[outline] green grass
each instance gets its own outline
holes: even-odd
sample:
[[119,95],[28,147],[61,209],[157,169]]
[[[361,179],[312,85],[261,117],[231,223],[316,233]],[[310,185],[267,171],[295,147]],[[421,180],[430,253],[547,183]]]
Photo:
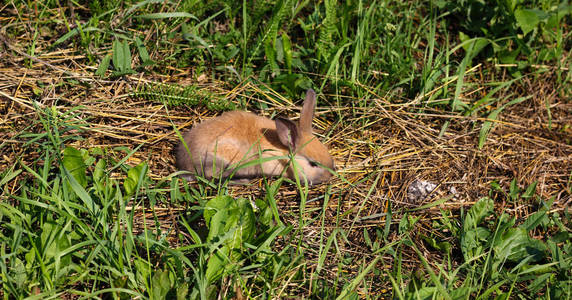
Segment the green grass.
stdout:
[[[96,298],[189,299],[242,298],[249,299],[309,298],[314,299],[533,299],[567,299],[572,297],[572,251],[569,208],[563,206],[572,194],[572,170],[565,164],[570,161],[570,128],[560,106],[570,104],[570,4],[566,1],[456,1],[309,1],[305,0],[255,1],[12,1],[4,1],[0,36],[7,39],[1,44],[21,69],[33,70],[53,58],[42,55],[69,50],[71,70],[48,84],[39,79],[35,86],[8,84],[16,90],[0,94],[2,101],[25,108],[27,121],[19,124],[6,120],[0,151],[16,158],[0,168],[0,296],[5,299]],[[127,145],[115,136],[102,137],[109,145],[91,145],[91,138],[106,128],[97,114],[88,114],[81,100],[120,82],[128,85],[126,98],[98,99],[136,106],[166,105],[156,109],[170,116],[190,107],[195,111],[210,112],[240,108],[277,114],[311,87],[319,91],[319,108],[338,108],[320,115],[323,135],[337,150],[337,161],[343,162],[356,145],[365,145],[363,168],[355,174],[339,171],[336,183],[317,188],[281,179],[264,179],[256,189],[244,193],[224,180],[200,180],[195,185],[177,179],[178,172],[160,176],[149,170],[169,161],[152,160],[154,141],[132,143],[140,137],[133,133]],[[434,147],[447,149],[442,158],[458,150],[450,144],[471,135],[471,153],[486,159],[491,170],[503,154],[512,136],[520,134],[538,142],[538,157],[557,142],[564,164],[553,181],[526,177],[529,171],[545,165],[512,165],[487,174],[485,190],[464,195],[463,202],[448,196],[431,198],[430,202],[411,206],[403,201],[411,174],[427,174],[426,162],[421,158],[411,164],[390,158],[397,154],[385,151],[389,138],[372,139],[370,133],[391,126],[398,133],[400,128],[415,128],[416,136],[399,136],[416,146],[403,156],[434,146],[421,138],[429,130],[435,131]],[[531,123],[510,120],[511,113],[526,120],[537,109],[547,116],[542,135],[529,137],[530,131],[493,136],[495,127],[512,123],[520,129]],[[529,94],[531,85],[558,94],[556,103],[536,102],[541,96]],[[294,206],[285,205],[285,189],[295,196]],[[180,120],[172,118],[166,126],[177,131]],[[73,75],[85,70],[96,76],[89,79]],[[153,118],[136,112],[124,118]],[[438,180],[451,174],[436,168]],[[431,122],[421,123],[424,116],[434,117]],[[194,82],[183,87],[178,83],[186,80]]]

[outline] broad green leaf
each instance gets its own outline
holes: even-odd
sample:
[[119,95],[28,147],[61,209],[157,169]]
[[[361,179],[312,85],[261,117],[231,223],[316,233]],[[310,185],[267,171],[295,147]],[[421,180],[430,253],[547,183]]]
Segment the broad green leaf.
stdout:
[[126,72],[131,70],[131,54],[129,45],[127,41],[126,40],[122,42],[123,59],[122,64],[123,62],[123,72]]
[[159,271],[154,273],[151,283],[153,287],[153,299],[167,299],[167,294],[171,288],[171,283],[169,279],[169,272],[166,270],[162,270],[164,271]]
[[112,59],[115,70],[119,72],[124,72],[123,66],[126,64],[124,62],[125,60],[123,48],[123,43],[116,39],[113,43],[112,46]]
[[61,255],[67,249],[71,246],[70,236],[65,234],[62,234],[57,236],[55,241],[56,247],[56,251],[54,254],[58,268],[69,268],[73,267],[72,265],[71,254]]
[[520,48],[519,48],[512,50],[504,49],[499,52],[497,56],[502,64],[513,64],[515,63],[517,58],[520,53]]
[[527,187],[526,191],[523,193],[521,197],[524,199],[528,199],[535,195],[536,188],[538,181],[535,181]]
[[178,286],[176,291],[177,299],[178,300],[190,299],[188,297],[189,286],[188,288],[188,282],[184,282]]
[[[366,227],[364,227],[363,230],[363,235],[365,244],[371,249],[373,246],[373,244],[370,237]],[[422,236],[425,240],[429,239],[428,237],[424,236]]]
[[14,281],[15,282],[17,287],[23,290],[25,287],[25,283],[27,282],[26,269],[24,264],[20,258],[16,257],[15,258],[14,264],[10,267],[12,268],[11,273],[13,273],[13,277]]
[[248,200],[243,198],[235,199],[229,196],[219,196],[212,199],[205,205],[203,214],[209,230],[207,238],[208,243],[222,244],[222,246],[214,251],[207,264],[207,277],[210,282],[219,278],[224,272],[225,266],[230,262],[235,263],[239,261],[242,255],[241,251],[244,242],[250,242],[254,236],[256,221],[253,210]]
[[271,206],[267,204],[264,200],[260,199],[257,199],[255,203],[259,210],[258,218],[258,222],[263,225],[267,226],[271,226],[272,225],[272,221],[273,215]]
[[234,203],[234,198],[224,195],[222,196],[218,196],[208,201],[204,208],[203,215],[205,219],[207,226],[210,228],[211,219],[218,211],[232,207]]
[[459,32],[459,38],[463,42],[459,45],[462,46],[465,51],[467,56],[467,60],[470,61],[484,49],[488,45],[492,42],[488,39],[479,37],[471,38],[467,35],[462,32]]
[[141,178],[142,180],[146,174],[147,170],[147,166],[145,162],[144,162],[132,168],[128,171],[127,177],[124,182],[124,186],[126,193],[127,197],[133,195],[141,183],[140,182]]
[[214,198],[205,205],[205,210],[204,215],[209,227],[209,233],[206,241],[211,241],[216,237],[235,229],[234,234],[226,243],[230,245],[231,250],[240,248],[243,242],[249,241],[254,235],[255,229],[255,218],[250,203],[245,198],[234,199],[228,196],[220,196]]
[[553,237],[547,241],[547,245],[552,255],[552,260],[562,269],[571,269],[571,263],[569,259],[569,251],[564,251],[559,247],[557,243],[562,243],[569,242],[572,238],[572,234],[565,232],[559,232]]
[[546,21],[548,30],[549,29],[555,29],[558,27],[556,26],[561,26],[560,23],[563,20],[561,19],[572,13],[572,6],[568,3],[567,2],[569,1],[562,1],[558,7],[558,8],[551,12],[551,15],[548,15],[548,17]]
[[521,271],[516,274],[521,275],[519,276],[532,274],[535,275],[539,275],[553,272],[558,269],[554,267],[558,264],[555,262],[550,262],[552,263],[538,264],[522,266]]
[[228,255],[230,251],[228,246],[224,246],[214,252],[212,256],[208,259],[206,272],[205,273],[206,279],[207,277],[208,282],[212,282],[219,279],[223,275],[226,264],[227,266]]
[[528,285],[528,290],[533,294],[537,292],[542,288],[549,285],[549,278],[553,276],[555,276],[555,274],[551,273],[540,274],[534,281]]
[[102,192],[103,188],[103,183],[105,179],[105,174],[106,162],[104,159],[100,159],[96,164],[94,169],[93,176],[93,180],[96,187],[98,191]]
[[514,10],[516,6],[519,1],[520,0],[506,0],[505,2],[510,9],[511,12],[514,11]]
[[498,225],[497,227],[496,234],[497,236],[502,234],[508,230],[509,229],[514,227],[516,222],[516,218],[506,213],[502,213],[500,217],[497,218]]
[[470,260],[484,253],[484,249],[487,247],[487,243],[492,233],[487,229],[483,227],[477,227],[477,228],[465,231],[462,234],[460,244],[461,250],[466,261]]
[[216,211],[214,215],[210,218],[207,224],[209,230],[207,238],[207,242],[212,242],[216,240],[216,238],[224,234],[229,231],[228,229],[232,228],[237,226],[237,218],[235,214],[231,213],[231,209],[220,209]]
[[511,200],[513,201],[517,200],[520,190],[517,184],[516,178],[513,178],[510,185],[509,190],[509,195]]
[[112,55],[111,54],[107,54],[102,60],[102,61],[98,67],[98,68],[95,73],[95,75],[102,77],[104,77],[106,72],[109,68],[109,66],[111,62]]
[[466,261],[482,254],[486,245],[487,241],[491,234],[487,228],[479,227],[479,225],[485,217],[492,213],[494,206],[493,200],[487,197],[481,199],[470,208],[463,222],[460,242],[461,250]]
[[292,55],[291,42],[287,34],[283,32],[282,37],[282,44],[284,56],[284,58],[288,72],[291,73],[292,63]]
[[516,227],[518,228],[511,228],[505,232],[495,241],[495,245],[493,245],[493,249],[495,252],[495,259],[501,261],[510,260],[508,261],[517,262],[529,257],[530,261],[538,261],[544,258],[547,247],[542,241],[530,238],[527,232],[524,228]]
[[256,219],[250,203],[246,198],[237,198],[238,211],[240,219],[240,231],[242,242],[250,242],[254,236],[256,229]]
[[402,234],[406,233],[409,229],[407,219],[408,221],[408,215],[406,212],[402,217],[400,221],[399,220],[398,229],[398,233],[401,234]]
[[469,229],[473,229],[478,227],[478,226],[482,221],[485,217],[490,215],[494,208],[494,204],[493,200],[487,197],[485,197],[476,202],[469,210],[463,222],[463,228]]
[[30,251],[24,255],[26,263],[26,267],[32,267],[36,262],[36,255],[38,250],[36,249],[32,251]]
[[60,267],[68,266],[71,262],[71,257],[67,255],[61,258],[60,258],[59,254],[70,246],[70,242],[68,239],[68,235],[60,233],[64,228],[58,224],[51,222],[45,222],[42,227],[41,240],[43,249],[43,257],[44,261],[49,262],[49,261],[56,262],[62,266]]
[[552,241],[556,243],[561,243],[567,241],[568,239],[572,239],[572,233],[565,231],[560,231],[552,236],[550,239]]
[[430,246],[445,253],[449,253],[450,251],[453,247],[449,242],[442,241],[438,241],[434,238],[429,237],[421,234],[421,238],[427,242]]
[[86,169],[81,151],[78,150],[72,147],[65,147],[63,155],[63,164],[64,168],[68,170],[70,173],[80,185],[83,188],[85,188],[87,184]]
[[153,63],[145,46],[141,39],[138,37],[135,38],[135,43],[140,57],[142,62],[143,62],[143,65],[148,65]]
[[514,15],[518,25],[522,30],[525,35],[531,31],[537,26],[540,21],[539,16],[534,11],[527,9],[517,9],[514,13]]
[[117,39],[113,42],[112,51],[113,53],[112,60],[115,71],[112,75],[117,76],[134,73],[131,67],[131,55],[129,45],[127,41],[121,42]]
[[537,227],[540,224],[544,222],[548,222],[548,216],[546,215],[546,211],[545,209],[541,209],[541,210],[536,212],[529,216],[521,226],[527,231],[530,231]]

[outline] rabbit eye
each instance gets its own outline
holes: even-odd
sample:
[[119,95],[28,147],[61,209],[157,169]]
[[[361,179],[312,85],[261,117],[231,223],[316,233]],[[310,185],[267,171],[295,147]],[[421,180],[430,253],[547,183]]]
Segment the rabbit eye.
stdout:
[[313,167],[318,167],[318,165],[315,161],[309,160],[309,164]]

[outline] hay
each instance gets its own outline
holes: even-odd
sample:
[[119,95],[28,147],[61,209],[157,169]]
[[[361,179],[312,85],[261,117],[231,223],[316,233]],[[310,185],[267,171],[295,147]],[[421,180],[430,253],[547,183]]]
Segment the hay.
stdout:
[[[446,201],[434,207],[409,212],[419,218],[417,236],[412,237],[430,261],[440,261],[439,254],[422,242],[421,235],[438,235],[444,240],[454,240],[449,234],[432,230],[432,221],[441,217],[440,209],[450,210],[456,215],[461,208],[467,208],[491,191],[491,182],[496,182],[506,190],[514,178],[522,188],[538,181],[537,196],[543,200],[554,198],[553,211],[560,211],[570,206],[572,166],[572,105],[556,83],[554,71],[548,71],[539,82],[527,78],[518,83],[517,94],[532,95],[531,100],[504,110],[482,149],[477,148],[480,126],[485,119],[459,115],[428,108],[421,112],[412,109],[420,104],[420,100],[386,99],[370,91],[371,108],[349,107],[359,101],[343,95],[319,96],[315,130],[329,146],[341,178],[332,180],[324,227],[328,236],[334,228],[344,229],[346,241],[340,250],[354,257],[355,266],[345,271],[358,272],[361,264],[372,259],[372,254],[363,241],[363,230],[367,230],[374,236],[375,228],[384,228],[389,204],[393,212],[392,225],[398,225],[404,212],[447,197]],[[178,141],[173,126],[184,131],[196,123],[216,114],[201,107],[168,107],[160,102],[130,97],[137,86],[152,82],[183,82],[197,86],[199,91],[205,91],[238,104],[264,102],[271,108],[258,113],[268,116],[279,114],[296,117],[300,110],[291,103],[301,104],[301,99],[288,99],[268,88],[247,82],[234,87],[220,81],[194,82],[186,77],[192,70],[172,70],[183,77],[172,77],[154,74],[141,74],[109,80],[94,76],[95,67],[86,65],[86,58],[71,49],[56,49],[48,53],[46,45],[38,45],[40,56],[32,57],[25,52],[26,38],[10,41],[0,31],[0,144],[1,150],[0,173],[18,163],[32,164],[41,157],[19,134],[23,132],[40,132],[44,129],[36,122],[38,117],[34,104],[41,108],[51,107],[61,114],[74,110],[77,114],[75,121],[83,124],[88,131],[71,133],[83,138],[70,145],[79,148],[106,148],[119,159],[126,154],[113,148],[122,146],[132,150],[142,145],[126,162],[132,166],[146,160],[151,178],[161,179],[176,171],[174,167],[173,149]],[[277,196],[283,221],[297,228],[299,217],[299,195],[294,186],[284,185]],[[316,268],[321,222],[313,222],[302,229],[309,269]],[[176,216],[185,208],[168,202],[158,204],[156,215],[167,231],[176,234]],[[508,212],[522,221],[537,209],[538,201],[525,202],[496,202],[496,210]],[[325,186],[311,187],[305,218],[311,220],[320,214]],[[476,66],[466,80],[471,82],[475,89],[463,91],[463,99],[475,99],[483,96],[485,82],[479,80],[480,66]],[[258,197],[264,194],[261,180],[254,180],[250,186],[232,186],[229,193],[236,197]],[[409,185],[418,179],[436,184],[437,188],[422,197],[407,198]],[[416,253],[406,251],[403,257],[405,265],[412,271],[420,264]],[[330,257],[325,263],[326,277],[336,277],[337,257]],[[30,175],[23,172],[4,188],[14,195],[19,190],[18,182]],[[347,106],[323,105],[334,102],[333,97],[340,97]],[[382,259],[381,270],[391,265],[391,257]],[[444,135],[438,136],[445,121],[451,123]],[[548,127],[547,105],[550,107],[552,128]],[[388,240],[398,239],[393,226]],[[379,282],[379,289],[388,288],[388,283]],[[137,209],[137,218],[141,219],[142,209]],[[117,173],[115,177],[120,178],[125,174]],[[153,221],[146,226],[155,226]]]

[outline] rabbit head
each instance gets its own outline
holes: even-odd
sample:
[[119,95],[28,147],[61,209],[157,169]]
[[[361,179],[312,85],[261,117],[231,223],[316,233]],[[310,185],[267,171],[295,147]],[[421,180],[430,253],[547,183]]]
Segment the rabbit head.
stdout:
[[280,141],[294,156],[296,166],[291,166],[287,173],[288,177],[293,178],[294,169],[297,169],[300,177],[304,175],[310,184],[322,183],[331,177],[331,173],[327,169],[334,170],[334,162],[328,151],[327,147],[319,141],[317,137],[312,134],[312,123],[316,102],[316,93],[310,88],[306,94],[300,117],[298,124],[290,120],[282,118],[275,119],[276,133]]

